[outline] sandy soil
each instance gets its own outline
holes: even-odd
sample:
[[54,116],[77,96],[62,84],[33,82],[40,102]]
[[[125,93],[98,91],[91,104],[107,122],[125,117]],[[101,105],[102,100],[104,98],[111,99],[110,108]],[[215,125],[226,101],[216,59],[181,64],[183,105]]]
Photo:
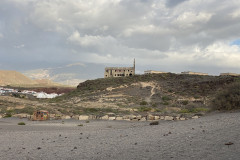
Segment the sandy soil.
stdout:
[[[121,160],[134,159],[174,159],[179,160],[205,159],[209,160],[216,159],[221,160],[234,159],[239,159],[240,155],[240,112],[235,113],[216,113],[208,115],[199,119],[195,119],[184,121],[160,121],[159,125],[150,126],[148,122],[107,121],[90,121],[90,124],[83,121],[71,120],[65,120],[63,125],[62,120],[56,121],[34,122],[23,119],[7,118],[9,119],[0,119],[0,159],[80,159],[117,159]],[[16,124],[22,121],[26,122],[26,126],[20,126]],[[82,123],[84,126],[77,126]],[[227,146],[226,143],[232,144]]]

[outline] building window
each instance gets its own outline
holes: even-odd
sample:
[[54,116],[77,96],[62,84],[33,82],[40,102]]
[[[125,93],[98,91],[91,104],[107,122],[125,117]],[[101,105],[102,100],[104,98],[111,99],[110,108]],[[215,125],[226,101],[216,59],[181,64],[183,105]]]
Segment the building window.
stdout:
[[116,74],[115,75],[116,77]]

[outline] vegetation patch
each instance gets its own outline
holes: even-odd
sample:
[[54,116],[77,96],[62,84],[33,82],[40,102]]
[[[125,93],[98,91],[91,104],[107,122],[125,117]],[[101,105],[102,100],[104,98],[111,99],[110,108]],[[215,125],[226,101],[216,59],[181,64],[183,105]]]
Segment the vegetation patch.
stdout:
[[23,122],[19,122],[18,125],[27,125]]
[[152,108],[150,107],[142,106],[137,108],[139,112],[147,112],[152,110]]
[[139,105],[145,105],[149,104],[145,101],[143,101],[139,103],[141,104]]
[[240,109],[240,82],[237,82],[229,85],[223,90],[218,93],[212,102],[213,109],[220,110],[229,110]]

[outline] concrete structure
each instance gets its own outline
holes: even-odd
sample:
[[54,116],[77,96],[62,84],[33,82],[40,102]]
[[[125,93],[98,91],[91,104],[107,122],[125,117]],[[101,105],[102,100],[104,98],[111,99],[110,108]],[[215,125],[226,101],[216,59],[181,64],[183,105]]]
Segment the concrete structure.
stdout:
[[208,73],[194,72],[189,71],[185,71],[180,73],[182,74],[195,75],[208,75]]
[[167,73],[169,72],[156,71],[152,70],[151,70],[144,71],[144,74],[158,74]]
[[133,67],[106,67],[105,70],[104,74],[104,78],[113,77],[124,77],[131,76],[135,75],[135,60],[134,58],[134,63]]
[[221,73],[220,76],[240,76],[240,74],[235,73],[231,73],[227,72],[229,73]]

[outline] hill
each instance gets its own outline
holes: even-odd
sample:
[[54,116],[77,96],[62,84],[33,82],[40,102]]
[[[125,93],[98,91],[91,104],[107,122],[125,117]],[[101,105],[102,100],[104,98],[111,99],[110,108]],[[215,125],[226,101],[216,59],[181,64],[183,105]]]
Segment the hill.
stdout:
[[23,74],[16,71],[14,71],[0,70],[0,86],[7,86],[7,85],[15,87],[50,87],[57,86],[61,87],[62,85],[63,87],[65,86],[51,81],[47,79],[33,80],[24,75]]
[[240,80],[240,77],[226,76],[210,76],[188,75],[183,75],[168,73],[165,74],[139,75],[131,77],[109,78],[104,79],[89,80],[79,84],[76,90],[55,99],[51,102],[61,102],[62,106],[62,111],[67,113],[68,112],[78,113],[87,112],[94,112],[99,113],[107,111],[112,112],[135,112],[139,113],[150,112],[160,112],[163,114],[171,112],[178,113],[196,113],[210,111],[212,99],[216,96],[216,94],[224,89],[228,85]]
[[39,84],[35,81],[29,78],[18,72],[14,71],[12,71],[0,70],[0,86],[13,85],[35,85]]
[[[93,80],[88,80],[79,84],[77,88],[72,91],[67,89],[64,95],[50,100],[33,100],[24,98],[20,99],[16,97],[8,97],[0,96],[0,105],[1,109],[0,113],[6,113],[11,111],[11,114],[18,113],[31,113],[35,109],[41,109],[48,110],[52,113],[67,115],[76,115],[87,114],[91,115],[102,116],[106,114],[127,115],[131,114],[140,115],[152,114],[165,116],[170,115],[177,117],[185,117],[204,114],[214,108],[212,105],[218,103],[211,103],[221,91],[224,91],[237,82],[240,82],[240,77],[228,76],[209,76],[185,75],[166,73],[167,74],[138,75],[131,77],[109,78],[105,78]],[[53,89],[48,89],[49,93]]]

